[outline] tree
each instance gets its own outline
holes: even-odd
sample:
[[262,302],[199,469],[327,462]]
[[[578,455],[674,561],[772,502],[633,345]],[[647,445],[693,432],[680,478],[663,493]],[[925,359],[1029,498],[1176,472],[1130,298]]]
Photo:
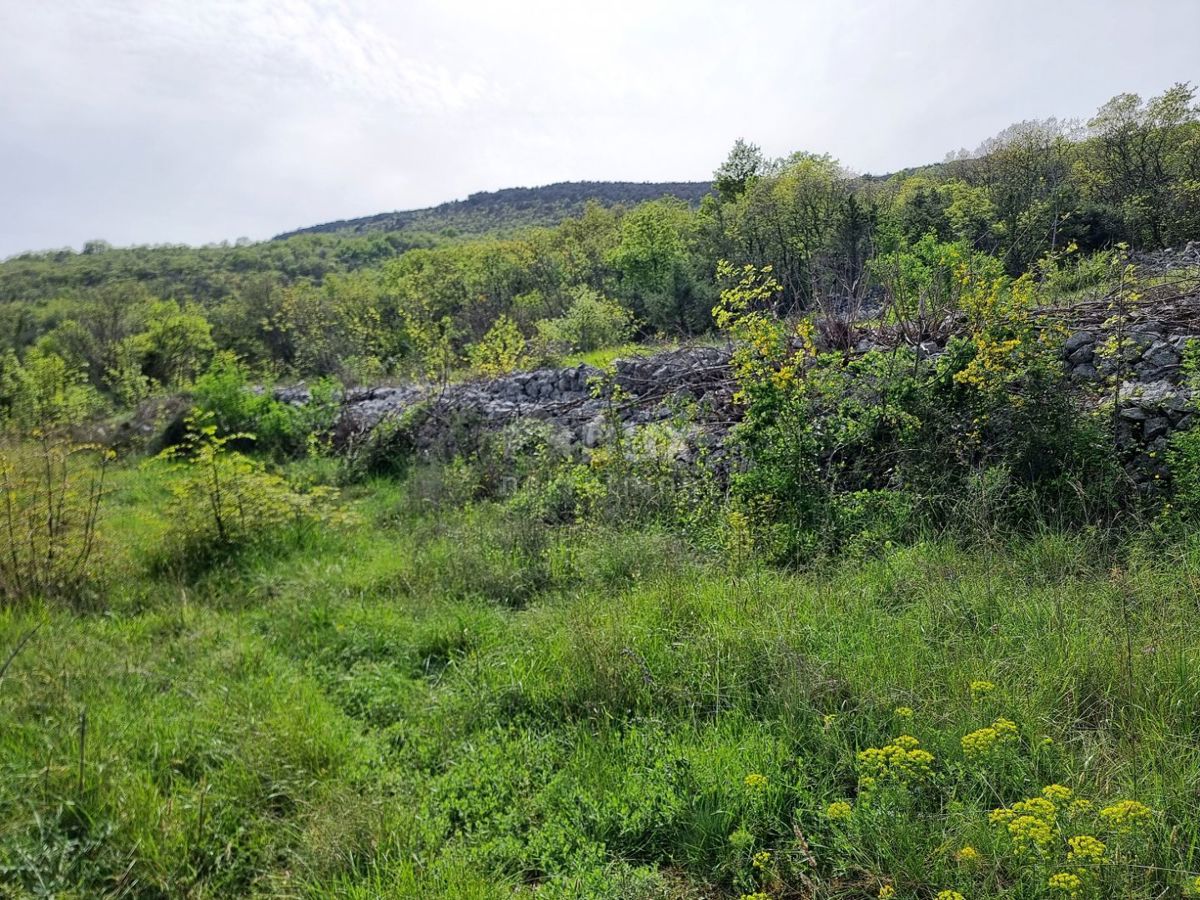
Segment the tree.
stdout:
[[621,294],[650,324],[663,330],[688,334],[707,327],[709,320],[710,298],[701,286],[693,260],[693,246],[695,242],[695,221],[691,211],[680,201],[665,198],[643,204],[627,213],[621,220],[618,243],[609,259],[617,274]]
[[634,326],[632,314],[619,304],[584,286],[578,286],[573,290],[574,299],[564,315],[554,319],[542,320],[536,324],[541,339],[562,351],[586,352],[608,346],[618,345],[628,340],[632,334]]
[[146,314],[146,329],[134,338],[135,344],[142,356],[144,373],[165,385],[185,383],[206,367],[215,347],[211,334],[211,326],[200,308],[194,305],[183,306],[173,300],[151,302]]
[[737,138],[727,158],[716,170],[713,177],[713,185],[722,201],[734,201],[743,194],[753,179],[766,173],[768,164],[758,145],[747,143],[743,138]]
[[501,315],[480,341],[468,347],[467,355],[473,370],[486,377],[493,377],[514,371],[526,362],[526,341],[516,323],[509,316]]
[[846,177],[836,161],[827,155],[796,153],[772,167],[772,174],[753,179],[725,215],[725,229],[733,249],[733,263],[760,266],[769,265],[782,288],[781,300],[785,308],[808,308],[818,292],[825,290],[831,273],[818,269],[818,263],[831,248],[846,210],[850,192]]
[[1194,236],[1200,221],[1195,202],[1198,198],[1197,177],[1200,173],[1200,111],[1194,103],[1196,91],[1189,83],[1179,83],[1145,103],[1137,94],[1121,94],[1108,101],[1088,124],[1090,135],[1086,184],[1092,196],[1117,209],[1125,225],[1127,239],[1136,246],[1160,246]]
[[[1072,175],[1079,127],[1073,122],[1050,119],[1018,122],[982,144],[971,162],[961,166],[965,182],[954,188],[957,203],[955,237],[968,242],[978,250],[1000,253],[1010,273],[1020,274],[1045,253],[1055,251],[1063,241],[1063,230],[1078,202]],[[986,191],[986,196],[972,192]]]

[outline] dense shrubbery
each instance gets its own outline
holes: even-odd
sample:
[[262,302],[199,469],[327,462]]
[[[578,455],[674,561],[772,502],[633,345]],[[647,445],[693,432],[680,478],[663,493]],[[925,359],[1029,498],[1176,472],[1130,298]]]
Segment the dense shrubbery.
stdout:
[[1112,439],[1072,396],[1052,333],[1033,328],[1033,283],[1027,278],[1012,280],[998,273],[982,277],[961,266],[954,272],[953,303],[940,315],[967,314],[968,334],[950,340],[945,352],[930,360],[902,348],[856,356],[817,351],[812,324],[802,319],[794,328],[766,313],[780,289],[771,272],[724,267],[729,285],[717,310],[717,321],[738,343],[733,363],[746,413],[737,435],[748,457],[745,470],[734,477],[735,496],[761,530],[765,548],[775,557],[797,560],[848,546],[867,547],[906,538],[928,527],[985,525],[999,531],[1036,522],[1068,527],[1108,523],[1122,504],[1121,473]]
[[174,477],[170,480],[171,501],[167,510],[169,526],[161,553],[165,563],[199,568],[236,550],[276,540],[281,530],[314,528],[320,521],[330,521],[332,514],[326,507],[333,489],[322,486],[299,492],[284,476],[271,471],[261,462],[229,447],[240,439],[253,439],[253,434],[222,434],[210,415],[198,413],[189,418],[184,444],[167,450],[156,459],[172,468]]
[[274,399],[270,391],[252,386],[247,368],[232,354],[219,354],[205,374],[196,380],[191,392],[197,412],[207,417],[222,435],[250,435],[255,449],[279,459],[302,456],[314,447],[320,447],[334,425],[341,394],[341,386],[333,379],[318,379],[309,387],[307,401],[299,405]]

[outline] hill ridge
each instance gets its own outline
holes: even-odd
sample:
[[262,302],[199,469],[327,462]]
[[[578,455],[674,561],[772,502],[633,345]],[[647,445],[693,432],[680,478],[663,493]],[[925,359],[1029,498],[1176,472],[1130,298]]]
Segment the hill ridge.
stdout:
[[491,231],[539,225],[554,225],[569,217],[579,214],[588,202],[594,201],[606,206],[638,203],[663,197],[675,197],[695,206],[711,189],[711,182],[672,181],[668,182],[592,181],[560,181],[540,186],[503,188],[498,190],[473,192],[465,198],[419,209],[390,211],[307,226],[278,234],[272,240],[282,240],[302,234],[327,233],[356,234],[410,230],[439,232],[450,228],[459,233],[479,234]]

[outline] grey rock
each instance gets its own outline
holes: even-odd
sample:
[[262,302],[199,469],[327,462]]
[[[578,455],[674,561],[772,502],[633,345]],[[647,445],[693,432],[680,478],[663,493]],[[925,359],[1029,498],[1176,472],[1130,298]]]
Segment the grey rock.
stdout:
[[1142,360],[1146,365],[1159,368],[1163,368],[1178,365],[1180,361],[1180,357],[1173,347],[1163,341],[1157,341],[1143,355]]
[[1069,336],[1063,344],[1063,352],[1068,356],[1078,350],[1085,346],[1095,345],[1095,335],[1089,331],[1078,331]]
[[1142,425],[1143,431],[1143,440],[1148,443],[1152,442],[1168,433],[1170,429],[1170,421],[1165,417],[1153,417],[1145,420]]
[[1086,344],[1078,348],[1068,355],[1068,362],[1073,365],[1089,364],[1093,361],[1094,355],[1094,344]]

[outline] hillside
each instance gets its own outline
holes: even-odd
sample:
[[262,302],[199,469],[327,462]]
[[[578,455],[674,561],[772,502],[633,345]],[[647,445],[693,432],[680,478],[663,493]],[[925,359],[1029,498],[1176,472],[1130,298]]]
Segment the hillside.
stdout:
[[415,231],[437,233],[449,230],[456,234],[485,234],[534,226],[552,226],[581,213],[588,202],[595,201],[607,206],[636,204],[666,196],[679,198],[692,205],[698,204],[711,188],[710,182],[665,182],[661,183],[583,181],[558,183],[537,187],[520,187],[470,194],[467,199],[449,202],[425,209],[390,212],[300,228],[277,236],[277,241],[306,233],[361,234],[371,232]]

